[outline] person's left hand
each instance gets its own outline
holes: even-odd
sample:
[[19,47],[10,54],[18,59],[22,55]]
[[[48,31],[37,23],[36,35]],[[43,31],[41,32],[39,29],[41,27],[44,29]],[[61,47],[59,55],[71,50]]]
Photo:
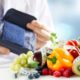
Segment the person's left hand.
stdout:
[[9,55],[10,51],[9,49],[2,46],[0,46],[0,55]]
[[36,48],[38,49],[45,45],[46,43],[50,38],[50,33],[51,33],[49,29],[48,28],[37,21],[32,21],[32,22],[27,24],[27,27],[32,30],[33,30],[34,34],[35,32],[37,37],[37,41],[36,45],[37,47]]

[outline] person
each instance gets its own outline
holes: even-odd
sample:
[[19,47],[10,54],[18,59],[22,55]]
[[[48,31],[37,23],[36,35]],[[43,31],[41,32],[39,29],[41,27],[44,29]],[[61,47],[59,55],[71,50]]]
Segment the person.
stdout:
[[13,8],[22,12],[27,13],[37,18],[37,20],[33,20],[32,22],[27,24],[26,27],[30,29],[36,34],[36,39],[37,37],[36,42],[36,49],[39,49],[46,44],[46,43],[49,39],[51,31],[52,30],[54,30],[54,27],[52,21],[50,12],[48,7],[47,0],[4,0],[4,11],[3,15],[5,15],[7,11],[11,8]]

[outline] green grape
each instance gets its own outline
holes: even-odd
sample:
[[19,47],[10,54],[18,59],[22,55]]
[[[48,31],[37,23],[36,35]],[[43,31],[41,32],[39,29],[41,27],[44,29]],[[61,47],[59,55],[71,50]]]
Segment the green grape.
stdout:
[[11,67],[12,71],[16,72],[16,73],[20,71],[21,67],[21,65],[19,64],[12,64]]
[[33,57],[29,57],[27,61],[28,61],[28,64],[33,62]]
[[26,53],[27,57],[28,58],[32,56],[33,56],[33,52],[31,51],[29,51]]
[[26,59],[27,58],[26,54],[22,53],[20,56],[20,59],[24,59],[25,58]]
[[20,64],[21,60],[18,56],[13,62],[16,64]]
[[27,68],[28,66],[28,64],[26,64],[22,67]]
[[26,61],[28,57],[25,53],[25,55]]
[[26,63],[27,65],[27,60],[24,58],[22,58],[20,63],[23,67]]

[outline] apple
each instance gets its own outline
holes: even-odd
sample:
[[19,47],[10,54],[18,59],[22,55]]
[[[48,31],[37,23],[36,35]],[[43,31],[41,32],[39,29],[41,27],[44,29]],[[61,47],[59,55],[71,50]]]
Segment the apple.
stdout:
[[80,52],[79,46],[80,44],[77,40],[68,40],[66,43],[66,44],[68,48],[67,49],[74,58],[78,57]]
[[69,53],[74,57],[74,59],[79,56],[79,52],[75,49],[68,49]]
[[74,59],[80,55],[80,49],[76,46],[69,45],[65,45],[64,47],[74,58]]
[[68,40],[66,43],[66,45],[77,46],[79,46],[80,44],[77,40]]

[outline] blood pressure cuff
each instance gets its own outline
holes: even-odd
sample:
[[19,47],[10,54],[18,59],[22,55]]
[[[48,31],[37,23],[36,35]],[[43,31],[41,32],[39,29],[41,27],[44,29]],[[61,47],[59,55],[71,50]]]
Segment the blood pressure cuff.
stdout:
[[33,51],[35,51],[36,40],[36,36],[35,33],[32,32],[24,29],[20,27],[17,25],[10,23],[6,21],[4,21],[4,23],[2,35],[2,40],[6,40],[11,42],[14,43],[18,44],[24,47],[25,48],[27,48]]
[[10,51],[16,54],[20,55],[22,53],[26,53],[30,50],[28,49],[23,47],[17,44],[13,43],[9,41],[0,39],[0,45],[9,49],[10,49]]
[[4,23],[2,37],[3,40],[8,40],[9,41],[20,45],[33,51],[35,50],[35,48],[36,36],[35,35],[30,29],[26,28],[26,24],[32,21],[32,20],[36,20],[36,18],[30,15],[19,11],[14,9],[9,9],[3,18]]
[[30,29],[26,28],[26,24],[32,22],[30,21],[35,20],[37,19],[33,16],[26,13],[24,13],[15,9],[11,8],[13,9],[9,9],[3,18],[3,20],[10,22],[17,25],[22,28],[29,30]]

